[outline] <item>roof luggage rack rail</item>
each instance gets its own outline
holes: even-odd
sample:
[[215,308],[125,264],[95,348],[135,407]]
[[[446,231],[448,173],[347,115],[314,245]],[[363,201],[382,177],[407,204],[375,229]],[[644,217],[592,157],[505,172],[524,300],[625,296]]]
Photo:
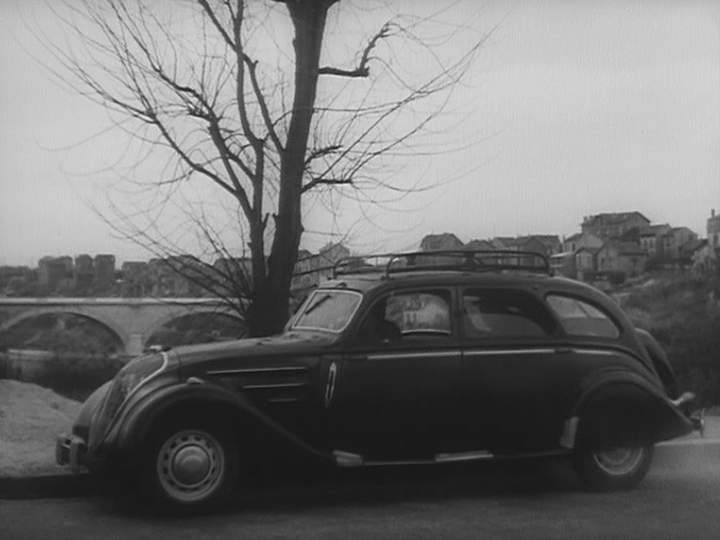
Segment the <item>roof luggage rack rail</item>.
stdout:
[[[385,278],[389,278],[392,273],[400,273],[444,270],[474,272],[502,271],[506,270],[523,271],[553,275],[548,258],[544,253],[529,251],[501,250],[438,250],[436,251],[420,251],[390,254],[377,254],[361,256],[352,256],[341,258],[334,264],[332,274],[333,278],[343,274],[383,273]],[[374,259],[379,261],[375,264],[368,264],[367,259]]]

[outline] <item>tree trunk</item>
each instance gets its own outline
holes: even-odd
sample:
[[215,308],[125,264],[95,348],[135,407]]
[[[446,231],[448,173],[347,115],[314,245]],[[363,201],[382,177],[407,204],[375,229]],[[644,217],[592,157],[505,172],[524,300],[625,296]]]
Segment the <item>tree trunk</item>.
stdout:
[[295,30],[294,48],[295,52],[295,94],[286,145],[281,155],[280,188],[277,213],[275,217],[275,231],[268,263],[267,279],[262,283],[256,283],[254,296],[249,315],[254,336],[281,332],[289,316],[290,286],[302,232],[301,209],[302,182],[309,134],[316,95],[320,55],[327,12],[333,1],[296,0],[286,2]]

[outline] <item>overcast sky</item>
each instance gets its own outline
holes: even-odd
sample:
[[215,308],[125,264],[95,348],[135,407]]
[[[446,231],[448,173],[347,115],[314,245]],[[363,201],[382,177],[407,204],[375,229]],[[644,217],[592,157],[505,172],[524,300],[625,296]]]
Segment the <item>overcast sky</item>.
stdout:
[[[713,0],[522,1],[482,2],[456,2],[444,17],[459,24],[465,20],[478,25],[478,33],[500,24],[473,65],[473,71],[453,110],[464,122],[449,121],[444,129],[478,141],[462,150],[399,166],[409,175],[420,175],[440,184],[449,176],[453,181],[443,187],[410,197],[390,209],[373,211],[370,222],[359,224],[351,207],[334,220],[309,211],[304,246],[314,251],[334,234],[340,237],[352,226],[349,246],[358,251],[414,248],[427,233],[455,232],[462,240],[534,233],[568,235],[578,231],[582,216],[600,212],[638,210],[654,222],[688,226],[703,236],[711,207],[720,210],[720,2]],[[148,258],[144,251],[115,237],[90,207],[103,205],[101,190],[92,177],[101,167],[113,167],[112,139],[92,137],[108,124],[103,110],[59,88],[29,52],[47,62],[28,27],[39,25],[52,33],[53,18],[42,2],[0,0],[0,264],[35,264],[42,255],[115,253],[120,261]],[[334,22],[336,30],[343,22],[342,1]],[[414,58],[418,71],[423,69],[422,59]],[[421,2],[406,2],[408,12]],[[463,44],[451,43],[446,46],[461,49]]]

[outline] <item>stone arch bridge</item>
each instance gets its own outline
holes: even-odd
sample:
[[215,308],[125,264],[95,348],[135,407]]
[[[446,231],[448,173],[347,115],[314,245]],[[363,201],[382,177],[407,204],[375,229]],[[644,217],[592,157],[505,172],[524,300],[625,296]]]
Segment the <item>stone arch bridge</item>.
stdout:
[[219,299],[213,298],[80,298],[58,297],[36,298],[15,298],[1,297],[0,302],[0,334],[27,319],[46,314],[72,314],[92,320],[107,328],[115,334],[122,344],[124,355],[135,356],[143,352],[147,340],[164,325],[183,316],[199,314],[221,314],[236,318],[240,328],[244,326],[244,322],[240,316]]

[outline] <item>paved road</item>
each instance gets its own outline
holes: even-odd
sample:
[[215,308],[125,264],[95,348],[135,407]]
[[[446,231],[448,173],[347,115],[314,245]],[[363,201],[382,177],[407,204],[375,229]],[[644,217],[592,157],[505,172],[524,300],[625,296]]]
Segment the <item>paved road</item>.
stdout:
[[660,450],[656,465],[639,489],[618,494],[581,492],[573,475],[563,462],[522,465],[486,464],[438,469],[350,471],[320,479],[295,478],[260,488],[252,499],[241,500],[220,514],[187,518],[158,518],[135,508],[122,507],[103,497],[22,501],[0,501],[0,537],[6,540],[33,539],[182,539],[335,538],[468,538],[579,538],[720,539],[720,454],[716,445],[712,450],[683,458],[683,451],[670,458]]

